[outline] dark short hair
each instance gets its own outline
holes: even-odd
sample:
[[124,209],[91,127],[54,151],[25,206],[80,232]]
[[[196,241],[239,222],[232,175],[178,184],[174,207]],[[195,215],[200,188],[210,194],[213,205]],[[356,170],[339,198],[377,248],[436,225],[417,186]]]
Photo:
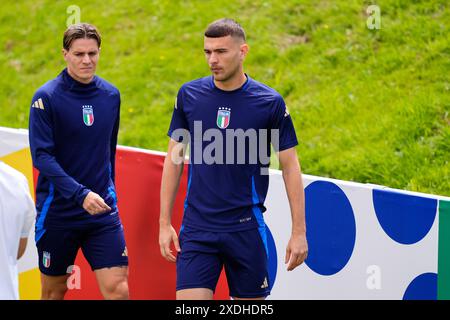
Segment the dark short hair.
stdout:
[[206,37],[215,38],[221,37],[230,36],[241,39],[245,41],[246,39],[245,32],[240,24],[234,20],[226,18],[222,18],[211,23],[207,28],[204,34]]
[[101,43],[101,37],[96,27],[90,24],[86,23],[80,23],[74,24],[69,26],[64,33],[63,42],[63,49],[69,50],[73,41],[77,39],[93,39],[97,41],[98,47],[100,47]]

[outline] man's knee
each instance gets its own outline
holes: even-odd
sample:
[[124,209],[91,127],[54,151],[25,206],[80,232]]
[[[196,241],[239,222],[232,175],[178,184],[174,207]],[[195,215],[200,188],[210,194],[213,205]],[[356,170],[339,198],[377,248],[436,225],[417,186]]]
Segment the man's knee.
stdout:
[[55,285],[51,286],[43,286],[41,292],[41,299],[44,300],[63,300],[65,295],[67,291],[67,286],[65,285]]
[[42,284],[41,295],[41,300],[60,300],[64,299],[64,297],[68,289],[66,281],[67,281],[67,276],[57,277],[53,277],[42,275],[42,279],[41,286]]
[[129,292],[128,283],[126,278],[125,278],[106,284],[104,287],[104,298],[110,300],[125,300],[129,299]]

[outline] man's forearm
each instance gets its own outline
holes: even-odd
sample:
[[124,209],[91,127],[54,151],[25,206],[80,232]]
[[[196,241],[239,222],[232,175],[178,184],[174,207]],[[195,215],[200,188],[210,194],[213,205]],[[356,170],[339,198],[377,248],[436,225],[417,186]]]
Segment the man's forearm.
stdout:
[[291,168],[285,168],[283,171],[283,177],[285,184],[286,188],[291,211],[292,221],[292,234],[304,235],[306,233],[305,212],[305,204],[304,191],[300,168],[293,167]]
[[166,225],[171,223],[172,210],[175,200],[179,185],[180,180],[183,170],[183,163],[179,164],[173,163],[169,155],[165,159],[164,165],[161,186],[161,192],[160,197],[161,201],[160,220],[160,224],[166,224]]
[[63,197],[67,199],[73,199],[78,205],[82,206],[83,200],[90,191],[90,190],[83,185],[79,183],[65,172],[56,160],[54,156],[46,152],[41,151],[36,153],[32,152],[33,164],[39,171],[39,172],[49,180]]

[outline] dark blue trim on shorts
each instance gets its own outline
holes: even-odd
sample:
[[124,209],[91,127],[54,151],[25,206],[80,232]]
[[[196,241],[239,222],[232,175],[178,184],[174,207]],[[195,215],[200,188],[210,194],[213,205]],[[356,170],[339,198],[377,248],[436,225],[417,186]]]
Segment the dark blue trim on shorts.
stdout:
[[257,205],[259,202],[259,198],[257,194],[255,184],[254,178],[252,175],[252,194],[253,206],[252,210],[255,217],[258,223],[258,230],[259,232],[264,245],[267,256],[267,258],[269,257],[269,253],[267,240],[266,227],[262,213],[260,209]]

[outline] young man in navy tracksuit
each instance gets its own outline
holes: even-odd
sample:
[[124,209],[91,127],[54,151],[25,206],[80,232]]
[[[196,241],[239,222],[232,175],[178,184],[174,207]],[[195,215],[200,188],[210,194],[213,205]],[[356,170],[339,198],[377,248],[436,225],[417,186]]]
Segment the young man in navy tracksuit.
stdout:
[[85,257],[94,271],[101,291],[105,299],[127,299],[129,295],[128,290],[128,259],[123,228],[118,212],[115,185],[115,157],[120,115],[120,94],[117,88],[94,74],[99,57],[101,38],[95,27],[88,24],[77,24],[71,26],[65,31],[63,41],[63,53],[67,66],[56,78],[46,83],[35,92],[31,105],[29,124],[29,138],[33,164],[39,171],[39,176],[36,191],[36,201],[37,215],[35,235],[42,281],[42,299],[63,299],[67,289],[66,281],[70,275],[79,247],[81,248]]
[[[263,299],[269,295],[271,284],[268,278],[268,248],[266,228],[263,217],[265,199],[268,189],[269,178],[267,174],[269,164],[261,156],[259,160],[252,157],[256,154],[260,155],[269,152],[271,142],[278,153],[291,209],[292,223],[291,236],[286,248],[287,270],[293,270],[306,259],[308,250],[304,208],[304,194],[300,167],[295,149],[298,143],[292,121],[283,99],[275,90],[253,79],[243,72],[243,62],[248,51],[244,31],[240,25],[231,19],[221,19],[210,24],[205,32],[204,53],[213,75],[186,83],[179,89],[168,133],[171,138],[163,170],[161,190],[160,232],[159,241],[162,256],[172,263],[176,261],[177,273],[177,299],[212,299],[222,268],[226,273],[230,294],[234,299]],[[178,236],[171,224],[172,209],[183,168],[183,144],[191,143],[189,162],[188,187],[185,201],[182,227]],[[169,248],[173,241],[178,252],[176,257]]]

